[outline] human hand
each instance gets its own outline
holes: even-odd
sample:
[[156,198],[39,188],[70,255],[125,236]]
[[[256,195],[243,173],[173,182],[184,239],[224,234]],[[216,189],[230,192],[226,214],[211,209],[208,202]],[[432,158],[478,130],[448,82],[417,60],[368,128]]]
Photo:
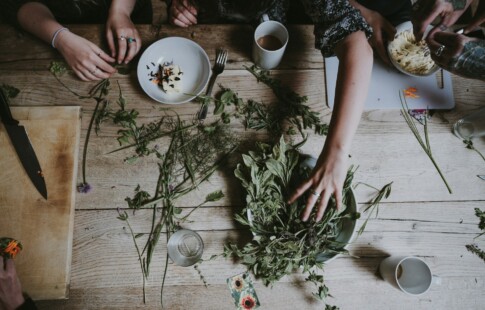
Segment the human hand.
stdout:
[[471,22],[465,27],[463,33],[466,34],[477,29],[481,24],[485,22],[485,10],[482,11],[482,12],[478,14],[478,11],[477,13],[473,18]]
[[56,42],[56,46],[68,64],[80,79],[86,81],[93,81],[108,78],[117,71],[108,62],[115,63],[115,59],[108,55],[97,46],[91,42],[75,34],[68,31],[64,31],[58,35]]
[[169,10],[169,22],[174,25],[182,27],[187,27],[191,25],[197,24],[197,9],[187,0],[173,0]]
[[7,259],[2,257],[0,261],[0,305],[6,310],[12,310],[16,309],[22,305],[25,300],[23,296],[19,278],[17,276],[13,260],[11,259]]
[[390,66],[391,64],[388,55],[386,47],[388,42],[393,40],[396,33],[395,27],[385,18],[379,13],[375,11],[365,8],[361,8],[362,15],[373,29],[373,34],[369,41],[369,42],[372,47],[377,53],[384,63]]
[[141,38],[135,26],[130,18],[130,13],[118,10],[110,10],[110,11],[106,25],[106,32],[107,40],[111,53],[111,57],[115,57],[119,65],[122,63],[126,64],[133,59],[133,58],[139,51],[142,45]]
[[315,167],[312,172],[309,178],[300,185],[291,196],[288,203],[292,203],[309,190],[311,194],[309,196],[306,203],[305,209],[302,215],[302,220],[307,221],[315,205],[317,207],[316,222],[320,221],[322,218],[328,203],[332,195],[334,196],[337,209],[341,209],[342,199],[342,188],[346,177],[347,169],[346,154],[337,154],[329,155],[324,151],[320,156]]
[[426,39],[431,52],[432,59],[441,67],[455,74],[468,78],[485,80],[485,40],[470,38],[460,34],[445,32],[438,32]]
[[463,13],[471,2],[471,0],[420,0],[414,5],[413,20],[412,19],[414,35],[417,41],[421,40],[427,28],[435,18],[440,17],[441,19],[438,25],[437,25],[430,31],[428,35],[432,35],[436,32],[441,30],[442,31],[454,24]]

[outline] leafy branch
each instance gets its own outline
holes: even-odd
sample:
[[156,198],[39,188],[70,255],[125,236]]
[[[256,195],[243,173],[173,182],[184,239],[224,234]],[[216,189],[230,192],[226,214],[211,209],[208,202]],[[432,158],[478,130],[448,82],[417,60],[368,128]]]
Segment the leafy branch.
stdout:
[[481,158],[485,161],[485,157],[479,150],[475,148],[471,139],[467,139],[463,140],[464,145],[465,143],[466,148],[474,151],[478,154],[479,154]]
[[361,235],[364,231],[368,222],[368,221],[374,213],[375,211],[375,217],[377,218],[379,211],[379,206],[383,198],[387,199],[390,196],[391,192],[391,187],[393,182],[390,182],[382,187],[380,190],[372,186],[368,185],[364,183],[359,183],[355,186],[357,187],[357,185],[362,184],[372,188],[376,190],[377,192],[376,196],[368,202],[368,206],[365,208],[363,212],[366,213],[369,209],[370,211],[367,218],[362,225],[358,231],[358,235]]

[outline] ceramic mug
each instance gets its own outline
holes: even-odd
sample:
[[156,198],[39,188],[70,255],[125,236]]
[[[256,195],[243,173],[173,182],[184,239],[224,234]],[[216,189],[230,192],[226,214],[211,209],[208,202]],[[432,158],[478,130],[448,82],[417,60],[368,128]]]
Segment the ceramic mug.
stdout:
[[421,295],[428,291],[432,283],[439,285],[441,284],[441,278],[432,274],[430,269],[426,262],[417,257],[411,256],[391,256],[382,261],[379,267],[379,271],[384,280],[385,280],[395,287],[408,294],[413,295]]
[[254,33],[252,54],[254,63],[260,67],[267,70],[275,68],[278,66],[282,59],[287,45],[289,36],[286,27],[282,24],[276,21],[269,20],[268,16],[265,13],[262,18],[262,21],[256,29]]

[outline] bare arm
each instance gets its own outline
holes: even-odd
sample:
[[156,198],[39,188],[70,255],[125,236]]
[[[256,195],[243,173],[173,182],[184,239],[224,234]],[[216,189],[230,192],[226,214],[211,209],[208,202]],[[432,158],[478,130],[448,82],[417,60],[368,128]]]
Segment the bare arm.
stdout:
[[372,51],[363,32],[359,31],[349,35],[337,44],[335,50],[336,54],[339,59],[339,67],[334,108],[330,124],[330,130],[323,149],[309,179],[300,185],[290,199],[290,204],[308,190],[321,195],[320,198],[314,194],[309,196],[302,218],[307,221],[315,204],[318,210],[317,221],[321,219],[331,196],[335,196],[339,209],[342,199],[342,189],[348,166],[347,161],[353,139],[363,110],[371,73],[373,60]]
[[[101,50],[101,49],[91,42],[66,30],[58,33],[55,39],[54,45],[64,57],[66,61],[80,79],[87,81],[94,80],[99,80],[103,78],[107,78],[116,71],[108,62],[113,62],[115,60]],[[18,12],[17,17],[19,23],[22,28],[36,36],[50,45],[54,35],[59,29],[64,28],[56,20],[49,8],[42,4],[37,2],[29,2],[22,6]]]

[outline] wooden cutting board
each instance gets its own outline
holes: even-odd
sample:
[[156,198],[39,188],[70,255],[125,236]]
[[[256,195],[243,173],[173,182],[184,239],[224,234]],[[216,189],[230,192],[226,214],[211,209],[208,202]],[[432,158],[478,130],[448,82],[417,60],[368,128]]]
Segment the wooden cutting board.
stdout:
[[79,145],[81,108],[76,106],[51,106],[49,107],[11,107],[13,116],[25,127],[44,173],[48,194],[47,201],[39,194],[26,173],[11,143],[4,126],[0,123],[0,237],[11,237],[22,242],[24,249],[16,257],[15,262],[23,289],[34,299],[62,299],[68,297],[72,248],[75,191]]

